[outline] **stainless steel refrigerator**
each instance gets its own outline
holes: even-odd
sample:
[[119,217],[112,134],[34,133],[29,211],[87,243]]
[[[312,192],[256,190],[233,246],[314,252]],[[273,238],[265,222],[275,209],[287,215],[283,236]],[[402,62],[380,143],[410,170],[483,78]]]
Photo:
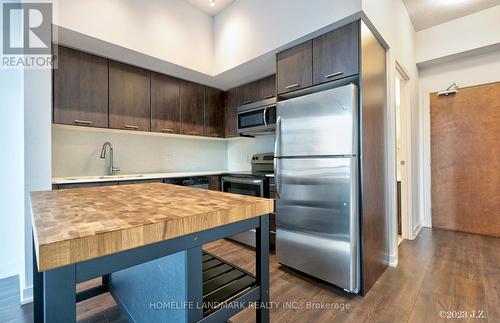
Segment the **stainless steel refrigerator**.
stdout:
[[360,286],[359,261],[360,255],[358,197],[359,178],[358,133],[358,90],[355,84],[343,86],[277,103],[277,116],[275,150],[275,178],[278,196],[276,202],[277,211],[276,220],[276,255],[280,263],[336,285],[350,292],[357,293]]

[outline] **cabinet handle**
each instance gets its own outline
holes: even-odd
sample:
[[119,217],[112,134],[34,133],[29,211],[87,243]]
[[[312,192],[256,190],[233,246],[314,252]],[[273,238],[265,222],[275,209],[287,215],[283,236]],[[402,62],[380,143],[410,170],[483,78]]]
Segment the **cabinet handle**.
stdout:
[[220,137],[220,134],[215,133],[211,133],[210,136],[213,137]]
[[324,78],[328,79],[333,77],[338,76],[343,74],[343,72],[337,72],[335,73],[329,74],[324,76]]
[[74,123],[79,124],[91,125],[92,123],[92,121],[82,120],[74,120]]
[[135,125],[125,125],[124,127],[128,129],[138,129],[139,127]]
[[297,84],[296,82],[295,84],[293,84],[286,86],[286,89],[291,89],[299,86],[298,82]]
[[171,133],[175,132],[174,131],[174,130],[169,128],[168,128],[161,129],[162,132]]
[[253,103],[253,101],[252,100],[248,100],[242,103],[245,104]]
[[276,95],[269,95],[267,96],[266,96],[262,99],[269,99],[274,97]]
[[199,131],[190,131],[192,132],[187,132],[187,134],[189,134],[198,135],[199,133]]

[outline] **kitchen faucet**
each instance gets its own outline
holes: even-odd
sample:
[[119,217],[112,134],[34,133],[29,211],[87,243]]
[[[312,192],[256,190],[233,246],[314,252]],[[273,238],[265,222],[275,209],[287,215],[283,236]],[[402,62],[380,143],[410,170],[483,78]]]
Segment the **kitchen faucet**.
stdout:
[[101,159],[105,159],[106,155],[106,147],[109,147],[110,153],[110,165],[108,171],[108,175],[113,175],[121,171],[119,167],[114,167],[113,148],[110,142],[105,142],[102,147],[100,157]]

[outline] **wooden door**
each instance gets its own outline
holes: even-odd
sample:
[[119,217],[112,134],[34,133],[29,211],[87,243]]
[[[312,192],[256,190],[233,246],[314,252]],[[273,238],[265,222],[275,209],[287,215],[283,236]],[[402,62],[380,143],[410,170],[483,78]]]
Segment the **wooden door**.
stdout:
[[224,115],[224,107],[225,103],[224,96],[224,92],[220,90],[213,88],[205,87],[205,112],[204,135],[210,137],[223,137],[224,135],[223,121]]
[[458,94],[447,96],[439,96],[435,93],[430,94],[431,114],[431,168],[432,223],[433,227],[500,237],[500,83],[489,84],[459,89]]
[[54,85],[53,96],[54,94],[53,119],[54,123],[69,124],[96,127],[108,127],[108,60],[104,58],[92,55],[60,46],[58,50],[58,68],[54,70]]
[[259,82],[259,93],[258,98],[259,100],[263,100],[271,98],[276,96],[276,75],[274,74],[257,81]]
[[151,75],[151,131],[167,133],[180,133],[180,80],[166,75],[152,72]]
[[237,126],[237,105],[239,94],[239,88],[237,87],[227,91],[226,94],[225,114],[224,119],[224,130],[226,138],[231,137],[238,137]]
[[277,72],[276,76],[277,80],[277,90],[278,94],[282,94],[299,89],[308,87],[312,85],[312,41],[308,41],[277,54]]
[[313,84],[318,84],[353,75],[358,74],[359,68],[359,21],[356,21],[313,39]]
[[196,83],[185,81],[181,81],[180,91],[181,113],[181,134],[198,136],[202,136],[204,131],[204,86]]
[[118,62],[110,61],[109,64],[109,124],[110,128],[121,129],[145,131],[150,131],[151,116],[150,101],[150,72],[146,70]]

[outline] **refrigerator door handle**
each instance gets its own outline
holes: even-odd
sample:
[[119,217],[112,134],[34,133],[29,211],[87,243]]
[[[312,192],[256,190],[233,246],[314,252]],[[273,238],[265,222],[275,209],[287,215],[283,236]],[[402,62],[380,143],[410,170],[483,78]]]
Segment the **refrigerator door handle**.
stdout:
[[280,190],[279,172],[279,168],[278,166],[279,162],[280,142],[281,137],[280,133],[281,125],[281,116],[278,116],[276,121],[275,138],[275,149],[274,153],[275,157],[274,162],[274,172],[275,176],[276,194],[276,198],[280,198],[281,193]]

